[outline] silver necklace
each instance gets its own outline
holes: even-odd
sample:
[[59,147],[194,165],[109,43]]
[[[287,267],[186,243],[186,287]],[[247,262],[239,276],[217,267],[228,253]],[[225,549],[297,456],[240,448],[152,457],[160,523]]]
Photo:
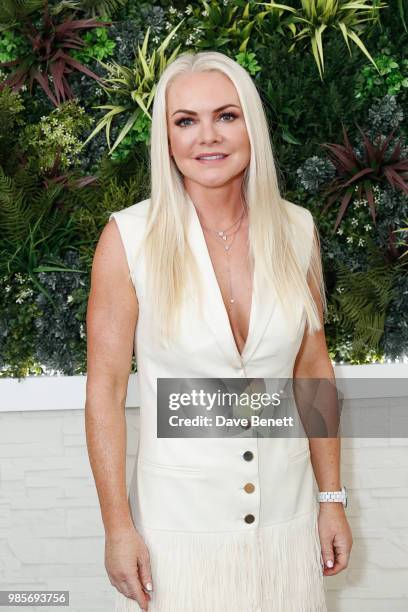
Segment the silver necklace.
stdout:
[[[230,227],[223,230],[214,230],[203,225],[201,226],[212,234],[222,245],[227,256],[227,264],[229,284],[229,290],[230,294],[229,301],[230,304],[235,304],[235,299],[232,287],[231,273],[229,255],[230,250],[235,240],[236,235],[240,229],[245,212],[244,206],[242,212],[240,216]],[[226,244],[227,240],[232,236],[232,240],[230,244]],[[238,226],[235,230],[230,232],[231,229],[238,224]]]

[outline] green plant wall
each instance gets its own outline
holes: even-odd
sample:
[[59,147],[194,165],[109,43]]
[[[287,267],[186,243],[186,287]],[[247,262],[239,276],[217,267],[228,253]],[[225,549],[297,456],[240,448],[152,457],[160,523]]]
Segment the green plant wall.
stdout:
[[0,353],[1,376],[22,376],[60,373],[70,375],[86,373],[86,309],[94,248],[110,213],[149,196],[149,138],[155,85],[164,67],[182,51],[212,49],[226,53],[248,70],[259,90],[267,115],[283,197],[310,209],[319,228],[329,307],[326,334],[330,355],[335,362],[364,363],[408,356],[408,148],[406,120],[408,113],[408,35],[403,3],[361,0],[353,11],[348,2],[289,1],[281,4],[236,0],[126,2],[122,0],[61,2],[40,0],[5,1],[0,4]]

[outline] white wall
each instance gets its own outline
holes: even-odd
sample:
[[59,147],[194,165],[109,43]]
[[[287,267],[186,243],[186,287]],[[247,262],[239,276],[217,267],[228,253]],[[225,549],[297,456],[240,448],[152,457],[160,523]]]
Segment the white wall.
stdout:
[[[86,447],[82,394],[85,381],[73,376],[71,382],[76,388],[67,399],[68,386],[60,396],[64,400],[63,409],[55,397],[48,395],[46,410],[22,410],[22,391],[10,394],[5,385],[11,381],[0,380],[0,393],[3,400],[0,412],[0,589],[70,590],[70,612],[113,612],[114,590],[104,569],[104,534],[97,497]],[[346,511],[353,532],[354,542],[350,563],[347,569],[337,576],[325,579],[329,612],[383,612],[408,610],[408,439],[394,439],[344,438],[342,442],[342,480],[349,492],[349,504]],[[138,424],[138,409],[127,408],[128,438],[127,478],[129,485],[137,446]],[[138,396],[134,379],[129,386],[128,403]],[[7,397],[17,398],[19,393],[19,400],[7,409]],[[28,607],[24,610],[56,610],[52,607]],[[38,407],[38,397],[30,402]],[[74,408],[68,409],[70,396]],[[66,379],[59,383],[68,384]]]
[[[113,612],[114,588],[110,583],[104,567],[104,531],[95,487],[86,449],[83,410],[0,412],[0,589],[66,590],[70,590],[70,605],[69,612]],[[136,448],[138,410],[127,409],[128,423],[129,453],[127,471],[132,469]],[[28,607],[23,610],[32,611],[57,610],[55,607]]]
[[349,565],[345,570],[336,576],[324,578],[329,612],[396,612],[408,609],[408,440],[395,438],[386,439],[362,438],[357,439],[345,438],[342,441],[342,459],[341,463],[342,481],[348,489],[349,501],[346,511],[354,541]]

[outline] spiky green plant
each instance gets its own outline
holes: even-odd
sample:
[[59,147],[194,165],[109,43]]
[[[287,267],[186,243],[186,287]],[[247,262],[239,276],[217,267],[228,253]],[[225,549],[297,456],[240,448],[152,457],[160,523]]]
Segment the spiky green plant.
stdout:
[[77,10],[81,10],[87,14],[91,15],[93,17],[112,17],[115,12],[116,11],[127,4],[128,0],[63,0],[55,6],[53,12],[56,14],[61,11],[66,9]]
[[[84,143],[84,147],[100,130],[105,128],[107,141],[110,155],[132,129],[141,111],[151,120],[149,109],[153,101],[156,89],[156,84],[165,68],[177,57],[181,45],[177,46],[167,59],[165,52],[171,40],[184,20],[181,20],[179,24],[173,29],[157,49],[153,50],[152,54],[148,57],[148,43],[150,31],[150,26],[147,30],[142,46],[138,45],[138,52],[132,67],[121,66],[115,62],[108,63],[100,62],[111,75],[105,79],[104,90],[109,94],[114,94],[117,100],[123,99],[123,104],[114,104],[102,105],[94,107],[109,111],[100,121]],[[128,118],[111,148],[110,133],[113,120],[125,114]]]
[[[405,251],[402,253],[401,258],[407,257],[408,255],[408,224],[407,226],[394,230],[394,232],[402,233],[402,238],[398,243],[399,246],[407,247]],[[404,222],[408,223],[408,219]]]
[[[290,53],[298,43],[304,40],[309,40],[314,58],[318,68],[321,80],[323,80],[324,67],[323,34],[328,28],[339,30],[343,36],[349,52],[351,56],[350,40],[356,44],[378,71],[376,64],[363,43],[357,32],[361,30],[360,23],[378,20],[379,10],[387,7],[387,4],[378,0],[374,4],[369,0],[301,0],[302,9],[298,9],[270,0],[269,3],[262,2],[258,3],[265,6],[266,10],[275,15],[283,11],[289,11],[292,15],[283,22],[292,32],[294,41],[289,49]],[[297,32],[298,23],[303,27]]]

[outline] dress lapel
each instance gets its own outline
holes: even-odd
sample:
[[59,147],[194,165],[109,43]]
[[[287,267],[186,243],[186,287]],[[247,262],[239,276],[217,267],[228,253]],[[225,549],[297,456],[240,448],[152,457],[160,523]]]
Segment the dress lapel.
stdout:
[[235,367],[239,367],[247,362],[252,356],[263,336],[275,307],[275,301],[269,293],[269,300],[266,291],[264,296],[260,296],[253,285],[248,336],[242,354],[239,353],[232,331],[228,315],[208,250],[204,234],[194,204],[187,193],[187,198],[189,205],[189,238],[190,246],[197,262],[204,285],[204,297],[203,312],[206,323],[218,344],[230,363]]

